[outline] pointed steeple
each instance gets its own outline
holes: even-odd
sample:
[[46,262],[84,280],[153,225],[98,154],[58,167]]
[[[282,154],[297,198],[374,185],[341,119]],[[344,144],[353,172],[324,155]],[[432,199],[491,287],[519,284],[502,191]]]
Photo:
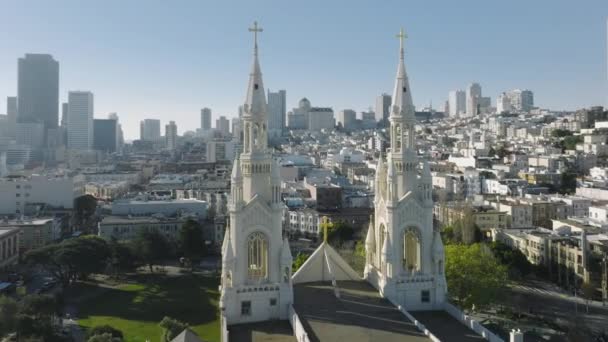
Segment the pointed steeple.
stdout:
[[233,165],[231,177],[233,181],[238,181],[242,179],[242,173],[240,165],[240,160],[238,156],[238,154],[233,163]]
[[257,35],[264,30],[255,21],[252,28],[249,28],[249,31],[254,33],[254,57],[251,69],[247,93],[244,105],[244,115],[247,116],[258,117],[265,120],[267,115],[267,106],[261,70],[259,61]]
[[375,237],[373,220],[371,218],[365,242],[365,247],[366,245],[367,250],[372,251],[375,245]]
[[391,111],[391,117],[400,117],[406,119],[414,119],[414,108],[410,91],[408,78],[406,72],[404,62],[404,39],[407,37],[402,28],[400,32],[397,36],[400,40],[400,58],[398,66],[395,84],[393,93]]
[[284,237],[281,253],[281,260],[282,264],[291,264],[292,260],[293,260],[289,245],[288,239]]
[[428,163],[429,162],[425,160],[423,163],[422,174],[422,179],[426,181],[430,181],[432,178],[430,168]]

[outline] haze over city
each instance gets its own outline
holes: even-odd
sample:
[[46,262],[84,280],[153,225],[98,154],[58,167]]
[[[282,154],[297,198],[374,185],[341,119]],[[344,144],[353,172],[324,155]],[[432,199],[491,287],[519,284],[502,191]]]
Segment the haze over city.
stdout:
[[608,1],[481,1],[248,1],[213,3],[198,1],[34,1],[4,2],[0,34],[0,116],[0,342],[131,342],[267,342],[608,342],[608,107]]
[[235,87],[248,69],[251,43],[242,32],[248,22],[257,18],[266,28],[261,61],[267,65],[264,71],[266,89],[287,89],[287,108],[295,107],[299,98],[306,97],[315,105],[329,107],[337,111],[347,108],[366,110],[380,93],[389,91],[394,51],[384,48],[392,42],[396,28],[403,26],[410,37],[406,40],[406,56],[417,108],[427,107],[432,102],[433,108],[441,108],[450,90],[465,87],[472,82],[479,82],[487,95],[494,99],[505,89],[524,88],[535,90],[535,104],[543,108],[572,110],[584,106],[606,104],[608,89],[606,78],[606,1],[510,1],[506,3],[436,1],[426,2],[382,1],[371,5],[365,1],[309,1],[299,4],[281,1],[208,3],[197,1],[183,1],[178,4],[161,1],[132,2],[110,1],[83,4],[79,1],[62,1],[60,5],[47,1],[10,1],[3,2],[3,29],[0,34],[3,45],[0,63],[0,108],[5,108],[5,97],[17,95],[17,59],[28,53],[47,53],[52,55],[60,64],[60,102],[66,101],[69,90],[87,90],[95,93],[95,117],[104,117],[111,112],[117,112],[121,119],[126,140],[138,138],[140,120],[147,118],[176,121],[180,133],[199,126],[199,110],[204,107],[210,107],[215,115],[235,116],[244,96],[243,89]]

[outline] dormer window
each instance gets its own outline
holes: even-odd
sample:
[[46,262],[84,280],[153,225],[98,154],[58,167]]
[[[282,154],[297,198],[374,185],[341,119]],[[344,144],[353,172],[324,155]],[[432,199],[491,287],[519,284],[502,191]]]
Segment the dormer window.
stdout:
[[257,85],[259,84],[254,84],[254,89],[257,90],[259,86]]

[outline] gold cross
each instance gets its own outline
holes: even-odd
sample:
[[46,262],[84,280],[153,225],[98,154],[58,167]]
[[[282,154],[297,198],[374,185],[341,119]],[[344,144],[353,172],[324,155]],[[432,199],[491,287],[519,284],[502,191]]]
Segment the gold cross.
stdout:
[[407,35],[404,31],[402,27],[400,31],[396,36],[400,41],[400,48],[402,52],[404,48],[404,40],[409,37]]
[[257,36],[258,32],[263,32],[263,30],[260,26],[259,28],[258,25],[257,21],[254,21],[253,26],[254,27],[248,28],[249,32],[254,32],[254,41],[256,48],[257,46]]
[[323,216],[321,220],[323,226],[324,232],[324,242],[327,242],[328,238],[328,230],[327,232],[328,226],[328,218],[327,216]]

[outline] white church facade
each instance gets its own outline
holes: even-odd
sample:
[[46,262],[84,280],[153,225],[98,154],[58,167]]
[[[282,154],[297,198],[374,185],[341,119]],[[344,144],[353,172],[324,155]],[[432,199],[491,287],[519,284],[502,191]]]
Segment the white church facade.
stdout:
[[429,167],[426,161],[421,167],[416,153],[414,108],[407,74],[405,69],[403,40],[405,36],[402,31],[399,36],[401,40],[400,57],[389,116],[391,148],[386,160],[381,156],[378,166],[375,182],[375,215],[370,225],[366,239],[366,264],[364,277],[386,297],[394,303],[401,305],[411,311],[420,310],[437,310],[443,307],[447,291],[444,270],[444,249],[439,231],[433,228],[432,180]]
[[222,264],[220,310],[227,325],[281,319],[287,319],[288,309],[293,302],[291,279],[292,258],[287,240],[283,239],[282,227],[283,204],[280,198],[280,183],[279,166],[272,156],[267,144],[268,123],[267,105],[258,57],[257,35],[261,30],[256,24],[250,30],[255,35],[254,53],[245,102],[243,108],[243,132],[244,136],[243,151],[234,161],[231,179],[231,191],[229,205],[230,225],[224,239],[222,250]]
[[[469,318],[446,301],[445,254],[439,231],[433,228],[432,180],[428,164],[419,162],[416,151],[414,108],[404,63],[403,31],[398,36],[401,40],[400,56],[389,118],[391,147],[385,159],[380,158],[375,181],[375,214],[370,223],[365,242],[366,262],[363,278],[327,243],[327,237],[295,274],[291,275],[292,257],[289,244],[282,231],[283,204],[280,195],[281,180],[278,164],[267,144],[268,126],[267,106],[258,54],[257,34],[262,31],[254,22],[254,54],[243,112],[243,152],[235,159],[232,170],[229,209],[230,220],[222,247],[222,267],[219,305],[220,309],[222,341],[239,340],[296,340],[300,342],[319,341],[465,341],[478,341],[481,333],[491,341],[503,341]],[[425,319],[433,321],[433,312],[439,324],[434,334],[415,318],[417,311],[433,311]]]

